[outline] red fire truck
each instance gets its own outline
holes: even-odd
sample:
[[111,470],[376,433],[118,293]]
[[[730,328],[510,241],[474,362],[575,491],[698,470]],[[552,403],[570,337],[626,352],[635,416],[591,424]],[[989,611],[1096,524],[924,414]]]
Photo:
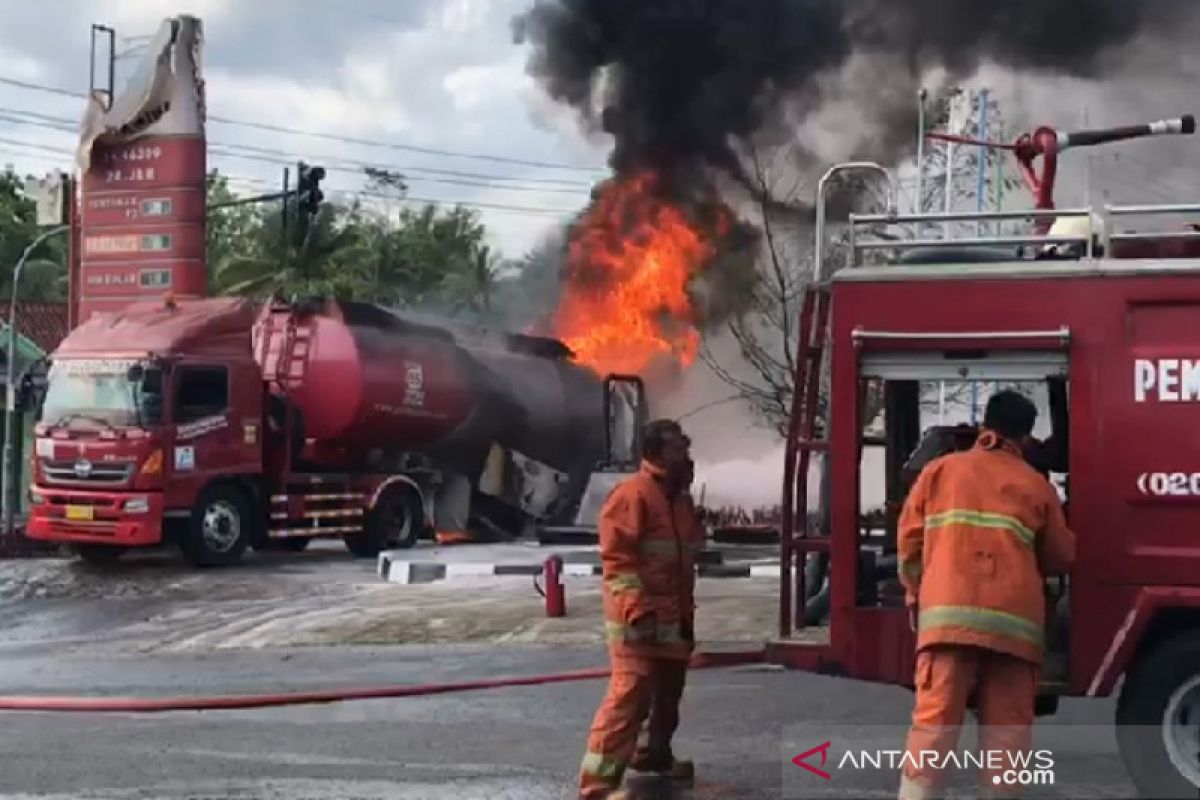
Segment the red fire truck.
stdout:
[[82,323],[52,355],[36,438],[29,538],[73,544],[87,560],[111,560],[130,548],[174,538],[196,565],[231,564],[250,546],[280,545],[299,550],[315,537],[341,537],[353,554],[370,557],[386,547],[409,547],[426,530],[462,532],[480,527],[519,535],[532,520],[572,519],[585,493],[634,468],[644,392],[638,379],[613,376],[605,381],[572,361],[560,341],[518,335],[480,334],[417,322],[373,305],[321,300],[256,304],[235,297],[200,300],[141,302]]
[[[895,525],[907,488],[923,462],[973,441],[961,430],[929,424],[928,387],[943,383],[1022,386],[1042,397],[1060,457],[1045,466],[1060,485],[1078,541],[1078,560],[1070,575],[1048,578],[1047,663],[1038,713],[1053,714],[1060,696],[1107,697],[1121,686],[1117,712],[1121,752],[1139,789],[1153,797],[1194,795],[1200,779],[1196,726],[1200,709],[1200,550],[1194,541],[1200,504],[1200,441],[1191,427],[1200,399],[1200,235],[1185,217],[1200,214],[1200,205],[1107,207],[1054,210],[1051,193],[1056,154],[1067,147],[1160,133],[1192,133],[1195,122],[1184,119],[1113,131],[1060,134],[1045,129],[1016,143],[1024,167],[1040,155],[1043,172],[1025,171],[1040,200],[1034,212],[852,215],[847,226],[849,266],[826,276],[824,194],[834,175],[855,170],[889,174],[872,163],[839,165],[826,176],[819,189],[816,274],[803,306],[796,398],[785,470],[780,636],[771,646],[773,660],[795,668],[912,687],[915,641],[896,576]],[[860,503],[862,453],[875,397],[883,398],[887,520],[875,531]],[[791,568],[806,558],[828,559],[829,628],[805,628],[812,570]],[[810,468],[827,463],[821,509],[809,509]],[[1011,224],[1035,219],[1034,232],[1014,233]],[[830,416],[818,418],[819,397],[827,391]],[[1075,220],[1074,227],[1057,223],[1052,236],[1044,233],[1054,220]],[[953,235],[965,224],[978,236]],[[1163,732],[1147,737],[1145,725]]]

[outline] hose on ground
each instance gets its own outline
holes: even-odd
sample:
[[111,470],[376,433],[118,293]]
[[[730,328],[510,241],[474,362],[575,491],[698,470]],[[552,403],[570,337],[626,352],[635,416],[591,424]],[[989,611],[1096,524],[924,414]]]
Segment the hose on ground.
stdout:
[[[390,699],[526,686],[545,685],[607,678],[609,674],[607,667],[577,671],[461,682],[350,688],[274,694],[150,697],[41,696],[0,696],[0,711],[100,713],[156,713],[181,711],[231,710],[334,703],[359,700]],[[709,669],[759,663],[765,659],[765,650],[699,653],[692,657],[690,669]]]

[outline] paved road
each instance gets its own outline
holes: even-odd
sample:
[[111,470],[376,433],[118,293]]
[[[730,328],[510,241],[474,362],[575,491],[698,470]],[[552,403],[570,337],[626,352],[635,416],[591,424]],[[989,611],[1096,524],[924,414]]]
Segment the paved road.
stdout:
[[[569,797],[586,727],[603,687],[598,681],[434,697],[262,711],[125,715],[0,714],[0,797],[140,799],[259,798],[266,800],[538,800]],[[698,759],[705,781],[687,796],[696,800],[766,800],[770,798],[887,796],[895,792],[886,782],[870,793],[853,784],[822,783],[787,762],[816,737],[883,731],[887,739],[904,724],[909,702],[907,692],[834,679],[754,668],[696,673],[688,692],[678,749]],[[56,655],[51,648],[25,647],[0,659],[0,693],[83,692],[101,694],[243,692],[336,685],[406,683],[574,669],[602,664],[602,653],[594,649],[468,646],[333,649],[115,658]],[[1128,796],[1122,770],[1102,741],[1076,752],[1075,766],[1085,764],[1087,778],[1057,796]],[[1064,719],[1072,724],[1049,732],[1064,749],[1111,716],[1110,704],[1069,705]],[[646,797],[670,797],[650,785]]]

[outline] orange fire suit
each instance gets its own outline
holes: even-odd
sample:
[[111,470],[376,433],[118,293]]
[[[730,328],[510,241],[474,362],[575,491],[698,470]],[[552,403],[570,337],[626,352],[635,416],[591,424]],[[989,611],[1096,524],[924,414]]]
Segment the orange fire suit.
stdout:
[[619,786],[626,767],[635,752],[642,723],[648,719],[648,742],[637,754],[636,762],[668,766],[672,763],[670,743],[678,723],[678,707],[694,642],[694,564],[704,539],[690,495],[685,491],[669,499],[659,469],[645,462],[639,473],[620,484],[605,502],[599,522],[603,577],[603,609],[612,670],[607,692],[595,716],[581,768],[580,791],[582,798],[604,798]]
[[[1043,650],[1043,628],[1047,616],[1043,577],[1068,571],[1074,559],[1074,536],[1067,526],[1057,495],[1050,483],[1027,464],[1016,446],[985,430],[972,450],[946,456],[929,464],[915,482],[901,514],[898,537],[900,575],[917,622],[916,700],[901,785],[901,798],[924,798],[938,784],[937,760],[917,757],[923,751],[945,754],[956,745],[963,715],[973,695],[981,727],[981,751],[1027,751]],[[996,791],[991,772],[982,776],[988,791]]]

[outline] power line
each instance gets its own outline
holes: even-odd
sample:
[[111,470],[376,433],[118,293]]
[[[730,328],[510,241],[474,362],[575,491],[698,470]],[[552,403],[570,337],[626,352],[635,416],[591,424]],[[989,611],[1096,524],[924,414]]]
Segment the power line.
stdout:
[[[334,160],[366,167],[386,169],[408,175],[412,173],[437,175],[493,181],[509,181],[533,184],[544,184],[548,186],[563,186],[590,189],[592,182],[561,179],[489,174],[439,169],[435,168],[392,165],[326,154],[303,156],[315,162],[323,162],[327,160]],[[232,148],[267,154],[277,154],[279,150],[242,144],[235,144],[212,141],[213,145],[228,148]]]
[[33,142],[27,142],[22,140],[9,138],[0,136],[0,143],[20,146],[34,149],[65,156],[69,158],[73,157],[73,153],[69,150],[62,148],[45,145]]
[[[493,175],[416,167],[403,167],[326,154],[322,155],[305,155],[299,157],[325,164],[328,169],[353,172],[361,175],[367,168],[399,173],[410,182],[424,182],[512,191],[578,195],[591,184],[586,182]],[[211,141],[210,152],[224,156],[284,165],[295,163],[280,157],[280,150],[240,144],[233,144]],[[27,125],[68,132],[76,131],[66,119],[22,110],[0,107],[0,121]],[[328,165],[329,160],[356,165],[355,169]],[[420,174],[413,176],[412,172],[454,176],[450,177],[426,177]],[[229,152],[232,150],[245,150],[248,154]],[[36,118],[25,119],[18,115],[28,115]],[[569,186],[581,187],[577,189],[565,188]],[[501,182],[514,182],[511,186]],[[477,177],[484,180],[470,180]]]
[[[361,196],[376,197],[401,202],[450,206],[461,206],[476,209],[546,216],[560,217],[574,213],[571,209],[539,207],[531,207],[471,200],[429,198],[409,195],[392,197],[384,194],[365,191],[357,191]],[[62,148],[0,136],[0,144],[14,145],[66,157],[73,157],[71,151]],[[227,177],[239,180],[250,180],[227,174]],[[335,189],[331,191],[356,192],[351,189]]]
[[[424,182],[460,186],[486,188],[502,191],[533,192],[556,194],[581,195],[580,190],[561,188],[512,185],[449,178],[410,176],[400,172],[401,176],[407,181]],[[275,157],[263,154],[230,152],[226,146],[209,146],[209,152],[221,156],[286,166],[295,164],[295,160],[284,157]],[[327,170],[364,176],[366,168],[384,169],[391,172],[382,165],[359,162],[362,166],[354,167],[339,166],[322,159],[322,164]],[[339,159],[346,163],[356,163],[352,160]]]
[[[444,157],[477,160],[539,168],[588,173],[603,173],[602,169],[488,154],[462,152],[353,137],[266,123],[209,115],[207,120],[220,124],[238,126],[270,132],[302,136],[338,142]],[[0,83],[24,89],[83,99],[88,98],[86,93],[0,76]]]

